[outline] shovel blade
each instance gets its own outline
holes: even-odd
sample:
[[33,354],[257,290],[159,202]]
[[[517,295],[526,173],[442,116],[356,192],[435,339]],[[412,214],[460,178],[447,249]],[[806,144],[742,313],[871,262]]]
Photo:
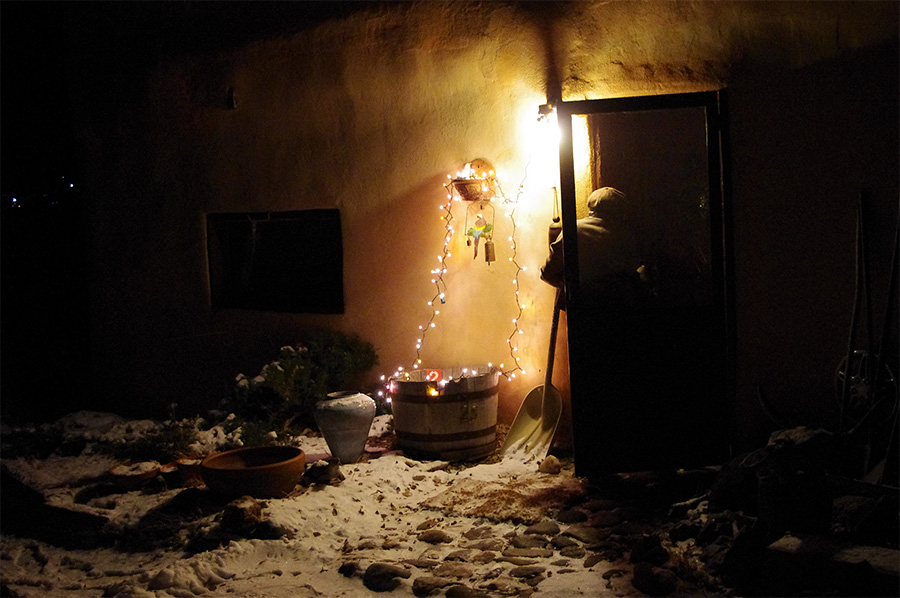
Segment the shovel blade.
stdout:
[[549,450],[559,422],[562,402],[559,392],[551,385],[546,388],[542,385],[532,389],[524,399],[511,426],[500,451],[501,456],[516,453],[531,455],[538,459],[545,457]]

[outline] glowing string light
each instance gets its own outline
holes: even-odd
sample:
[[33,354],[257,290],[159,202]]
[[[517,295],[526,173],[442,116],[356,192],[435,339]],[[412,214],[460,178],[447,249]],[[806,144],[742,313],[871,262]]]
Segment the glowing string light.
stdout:
[[[443,275],[447,273],[447,258],[451,257],[450,243],[455,232],[452,223],[455,219],[452,213],[453,200],[452,185],[449,181],[445,186],[447,190],[447,202],[438,207],[444,212],[442,219],[446,223],[442,253],[437,256],[440,266],[430,271],[431,281],[435,286],[435,294],[426,304],[433,309],[429,318],[423,325],[418,326],[419,334],[415,344],[415,359],[410,369],[418,370],[422,362],[421,355],[428,330],[436,327],[435,319],[441,312],[435,305],[446,303],[446,286]],[[509,380],[516,378],[516,372],[526,373],[519,363],[520,358],[516,354],[519,349],[514,339],[525,332],[519,327],[525,305],[520,298],[519,276],[528,269],[517,262],[517,244],[516,240],[517,224],[515,218],[515,212],[524,189],[524,182],[527,177],[527,164],[526,174],[519,187],[515,200],[509,199],[503,192],[497,179],[496,183],[499,195],[510,208],[506,215],[511,220],[512,232],[507,239],[510,243],[511,255],[508,260],[516,267],[516,274],[513,283],[515,287],[516,317],[512,319],[513,330],[506,340],[515,367],[504,369],[504,363],[499,364],[499,370]],[[410,378],[410,374],[399,366],[390,379]],[[383,375],[380,380],[386,381]],[[456,173],[458,177],[464,173]],[[452,175],[447,178],[452,180]]]
[[433,309],[427,323],[419,326],[420,335],[416,342],[415,348],[416,356],[411,368],[416,369],[422,364],[421,353],[428,330],[436,327],[435,319],[441,312],[435,305],[446,303],[446,285],[443,278],[447,271],[447,258],[451,256],[450,247],[450,242],[455,231],[452,225],[454,218],[452,211],[452,195],[448,186],[447,202],[439,207],[444,211],[442,218],[445,224],[445,231],[442,252],[437,258],[440,266],[430,272],[434,277],[430,280],[435,286],[435,294],[426,304]]
[[516,238],[517,224],[515,218],[515,214],[519,201],[524,189],[524,182],[527,177],[527,164],[526,171],[514,200],[508,199],[500,188],[500,194],[503,198],[504,204],[508,204],[510,208],[507,214],[512,225],[512,231],[508,238],[510,245],[511,254],[509,260],[516,267],[516,273],[513,282],[515,289],[515,300],[517,312],[516,316],[512,319],[513,329],[506,341],[515,367],[503,371],[503,364],[500,365],[501,373],[509,380],[516,377],[516,371],[525,372],[519,363],[520,358],[516,355],[518,348],[515,340],[517,336],[525,333],[520,328],[520,323],[525,305],[520,298],[520,274],[527,269],[519,264],[517,257],[517,243]]

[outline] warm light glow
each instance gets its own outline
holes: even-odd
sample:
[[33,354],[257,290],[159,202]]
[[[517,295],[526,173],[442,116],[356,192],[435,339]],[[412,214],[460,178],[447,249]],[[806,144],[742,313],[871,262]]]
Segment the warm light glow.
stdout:
[[572,117],[572,134],[573,156],[574,169],[578,186],[584,188],[585,195],[590,193],[592,186],[590,172],[590,162],[591,157],[588,130],[587,116],[583,115],[576,115]]
[[559,150],[560,134],[555,111],[538,121],[538,114],[537,105],[533,103],[523,105],[519,121],[519,132],[522,144],[523,154],[530,156],[528,171],[528,180],[530,188],[547,188],[558,186],[559,170]]

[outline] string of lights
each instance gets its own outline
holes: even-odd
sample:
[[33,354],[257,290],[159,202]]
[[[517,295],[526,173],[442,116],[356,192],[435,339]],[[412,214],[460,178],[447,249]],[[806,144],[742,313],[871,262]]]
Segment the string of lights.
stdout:
[[[444,213],[441,218],[444,222],[445,231],[442,252],[438,257],[439,267],[431,270],[432,282],[435,286],[435,294],[426,304],[432,308],[430,317],[425,324],[418,327],[420,331],[415,345],[416,353],[415,361],[412,365],[412,369],[418,369],[422,362],[421,357],[421,352],[427,332],[436,326],[435,319],[441,313],[437,306],[446,303],[446,284],[443,278],[447,271],[447,260],[451,255],[450,242],[455,231],[452,223],[455,218],[452,213],[453,198],[448,185],[447,202],[438,206]],[[384,374],[379,378],[385,387],[377,391],[378,397],[384,397],[389,394],[389,382]],[[395,379],[402,377],[409,378],[409,373],[405,372],[403,366],[399,366],[390,378]],[[390,396],[385,398],[390,403]]]
[[[415,359],[411,366],[411,370],[418,370],[422,364],[421,354],[428,331],[436,327],[436,319],[440,312],[440,306],[446,303],[447,288],[444,277],[448,270],[447,261],[451,256],[450,243],[456,231],[452,223],[456,219],[453,214],[453,184],[452,180],[444,185],[447,192],[446,202],[438,207],[444,212],[441,218],[444,222],[444,235],[442,251],[438,258],[439,266],[431,271],[431,281],[435,286],[435,295],[426,303],[431,309],[431,313],[427,321],[418,327],[419,332],[415,345]],[[514,366],[504,370],[504,364],[500,364],[498,369],[509,380],[516,377],[516,372],[526,373],[520,365],[520,358],[517,354],[518,350],[518,336],[524,334],[520,324],[525,305],[520,298],[520,287],[519,278],[527,268],[519,263],[517,257],[517,225],[515,214],[524,186],[528,165],[526,165],[526,173],[520,185],[515,200],[508,198],[502,189],[498,180],[494,179],[500,197],[508,208],[506,215],[510,220],[512,229],[508,238],[511,252],[509,259],[516,270],[513,282],[515,286],[516,317],[512,319],[513,330],[506,340]],[[392,379],[409,378],[410,374],[400,365],[391,377]],[[386,377],[381,375],[381,381],[386,384],[385,390],[378,391],[378,396],[383,396],[388,387]]]
[[[516,210],[524,190],[532,155],[529,155],[523,176],[514,201],[505,195],[493,170],[479,173],[476,163],[480,166],[490,166],[483,160],[475,160],[467,165],[463,172],[457,172],[457,181],[461,178],[474,181],[481,180],[481,191],[488,191],[488,179],[495,185],[504,205],[509,207],[506,215],[510,220],[512,229],[508,238],[511,255],[508,259],[516,269],[512,283],[515,287],[516,316],[512,320],[513,328],[506,340],[514,366],[506,370],[503,363],[499,364],[499,372],[509,380],[516,377],[516,372],[526,373],[520,363],[518,340],[519,336],[524,334],[521,324],[524,311],[526,307],[520,296],[521,289],[520,278],[527,268],[519,263],[518,259]],[[428,331],[436,326],[435,319],[441,313],[437,306],[446,302],[446,286],[443,278],[447,271],[447,260],[450,256],[450,242],[454,233],[452,208],[453,200],[453,178],[448,175],[451,181],[444,185],[447,191],[447,202],[439,207],[446,212],[442,218],[445,222],[445,230],[443,250],[438,259],[441,266],[431,271],[432,281],[437,291],[428,304],[433,310],[426,324],[418,326],[420,332],[415,344],[416,354],[412,369],[417,370],[422,365],[421,352]],[[546,120],[555,112],[550,104],[539,107],[538,123]],[[391,379],[409,378],[410,374],[401,365],[393,375]],[[385,393],[381,389],[377,394],[381,396]],[[381,376],[382,382],[386,382],[385,376]]]
[[450,242],[455,231],[452,224],[455,219],[452,213],[452,194],[448,185],[447,202],[439,207],[446,212],[441,218],[445,223],[445,232],[442,252],[438,257],[439,267],[431,270],[432,277],[431,282],[435,285],[436,293],[426,304],[432,309],[430,317],[424,325],[419,325],[419,337],[416,341],[416,358],[411,368],[416,369],[421,365],[421,349],[428,331],[436,326],[434,319],[441,313],[438,307],[446,302],[446,284],[443,278],[447,270],[447,258],[451,257]]
[[[514,367],[504,371],[502,363],[500,367],[503,375],[509,380],[515,377],[518,370],[524,375],[525,371],[520,365],[520,358],[517,354],[519,350],[517,340],[519,335],[525,334],[519,325],[525,305],[520,298],[520,287],[519,278],[522,272],[526,271],[527,267],[521,265],[517,259],[517,243],[516,236],[517,224],[515,218],[515,214],[519,201],[524,189],[524,177],[519,186],[515,200],[510,200],[503,192],[498,181],[498,186],[505,205],[512,205],[506,215],[511,220],[512,230],[508,238],[510,245],[511,254],[508,260],[515,266],[516,271],[513,283],[515,287],[515,301],[517,312],[516,317],[512,319],[514,329],[506,339],[509,349],[510,355],[513,360]],[[527,178],[527,164],[525,173]]]

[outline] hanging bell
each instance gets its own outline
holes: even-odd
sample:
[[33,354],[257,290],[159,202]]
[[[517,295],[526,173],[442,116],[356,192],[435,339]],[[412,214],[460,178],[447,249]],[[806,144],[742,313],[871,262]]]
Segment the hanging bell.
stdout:
[[495,249],[494,244],[492,240],[486,240],[484,246],[485,261],[489,264],[496,260]]

